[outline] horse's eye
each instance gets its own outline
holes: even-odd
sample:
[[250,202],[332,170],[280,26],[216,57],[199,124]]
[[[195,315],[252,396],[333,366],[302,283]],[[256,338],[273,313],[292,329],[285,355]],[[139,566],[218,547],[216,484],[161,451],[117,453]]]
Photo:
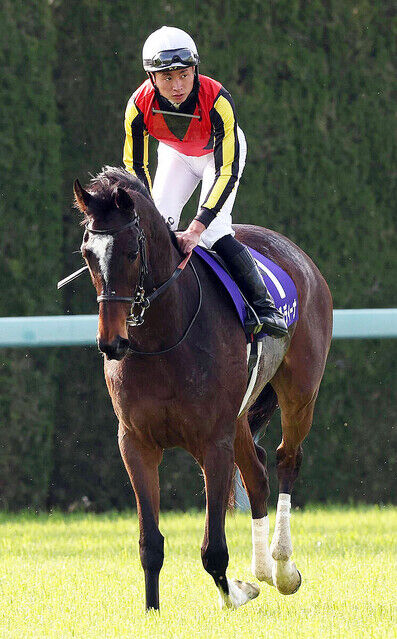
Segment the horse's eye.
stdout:
[[128,260],[132,262],[136,260],[137,256],[137,252],[135,251],[131,251],[127,253],[127,256]]

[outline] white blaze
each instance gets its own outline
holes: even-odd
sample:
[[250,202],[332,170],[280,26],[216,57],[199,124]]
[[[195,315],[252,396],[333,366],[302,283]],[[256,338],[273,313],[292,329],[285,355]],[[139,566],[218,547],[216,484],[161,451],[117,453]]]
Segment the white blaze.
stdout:
[[100,267],[100,269],[106,285],[108,285],[110,271],[109,267],[113,249],[114,241],[114,237],[109,235],[95,235],[90,238],[89,247],[97,259]]

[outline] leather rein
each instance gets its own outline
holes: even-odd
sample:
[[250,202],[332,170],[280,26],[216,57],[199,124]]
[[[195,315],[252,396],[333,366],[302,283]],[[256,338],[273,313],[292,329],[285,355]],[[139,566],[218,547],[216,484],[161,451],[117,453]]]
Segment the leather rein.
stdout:
[[[130,313],[126,320],[127,326],[141,326],[144,322],[144,314],[154,300],[167,290],[181,274],[188,263],[191,267],[196,278],[199,292],[199,302],[193,317],[181,338],[171,347],[158,351],[137,351],[129,347],[130,353],[142,355],[158,355],[166,353],[174,349],[184,341],[193,325],[201,308],[202,302],[202,290],[201,283],[194,265],[190,260],[192,254],[191,251],[176,268],[166,281],[147,295],[144,288],[144,281],[149,272],[147,261],[146,238],[144,231],[140,225],[139,217],[134,210],[134,217],[132,221],[120,227],[101,230],[90,228],[89,223],[85,224],[85,229],[88,233],[101,235],[110,235],[114,236],[127,229],[134,227],[138,230],[138,249],[135,255],[135,259],[140,255],[140,260],[138,281],[132,296],[118,296],[115,291],[105,288],[97,297],[97,302],[125,302],[131,303]],[[81,275],[89,266],[85,266],[57,283],[59,289]]]

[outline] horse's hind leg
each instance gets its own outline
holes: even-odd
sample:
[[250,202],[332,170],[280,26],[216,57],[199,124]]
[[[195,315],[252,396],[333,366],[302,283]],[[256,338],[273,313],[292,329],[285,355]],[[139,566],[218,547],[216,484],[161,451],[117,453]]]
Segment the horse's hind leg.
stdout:
[[279,591],[284,595],[296,593],[301,584],[301,576],[291,559],[292,551],[292,544],[290,524],[291,495],[293,484],[298,475],[302,460],[302,442],[309,432],[312,423],[314,406],[319,388],[313,390],[309,387],[305,389],[289,387],[287,391],[282,383],[275,381],[274,385],[276,390],[281,411],[282,435],[282,441],[277,450],[277,470],[279,486],[279,493],[275,527],[270,550],[274,560],[273,573],[273,581]]
[[119,426],[119,445],[121,454],[135,493],[137,504],[140,532],[139,546],[141,563],[144,571],[145,581],[146,609],[159,609],[159,575],[163,564],[164,552],[164,539],[158,528],[159,518],[159,483],[158,468],[162,455],[161,449],[144,446],[131,432],[127,431]]
[[203,565],[206,571],[212,576],[219,591],[221,607],[237,608],[257,596],[260,592],[255,585],[226,578],[226,571],[229,559],[225,533],[225,519],[234,467],[234,457],[232,447],[222,442],[211,444],[206,453],[203,462],[203,467],[205,479],[207,502],[205,532],[201,551]]
[[273,563],[269,548],[269,520],[267,512],[267,502],[270,493],[266,461],[266,453],[263,448],[254,443],[246,415],[239,421],[235,443],[235,455],[236,463],[240,470],[250,503],[252,515],[252,543],[253,549],[251,569],[259,581],[265,581],[273,586],[273,579],[272,575]]

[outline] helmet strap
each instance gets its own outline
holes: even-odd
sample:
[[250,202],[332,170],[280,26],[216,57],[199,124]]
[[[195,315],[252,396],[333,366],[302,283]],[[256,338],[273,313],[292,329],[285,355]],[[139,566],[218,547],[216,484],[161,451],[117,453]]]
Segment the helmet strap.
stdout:
[[153,72],[147,72],[147,76],[148,76],[152,84],[155,89],[157,88],[157,86],[155,82],[155,77]]

